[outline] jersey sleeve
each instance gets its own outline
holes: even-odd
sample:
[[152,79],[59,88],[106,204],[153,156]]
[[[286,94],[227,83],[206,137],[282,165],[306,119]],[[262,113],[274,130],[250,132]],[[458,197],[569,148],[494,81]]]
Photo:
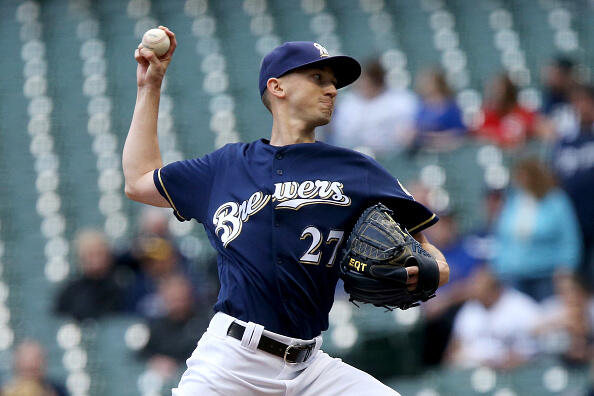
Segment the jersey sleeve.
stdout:
[[376,161],[371,161],[368,176],[369,199],[371,204],[381,202],[394,211],[395,220],[405,227],[409,233],[414,234],[434,224],[438,221],[438,216],[419,202],[415,201],[413,197],[402,185],[399,181],[380,165]]
[[159,192],[169,203],[172,208],[177,219],[181,221],[186,221],[193,218],[202,223],[206,217],[211,189],[217,168],[216,164],[220,154],[218,150],[203,157],[199,158],[174,162],[154,171],[153,178],[155,185]]

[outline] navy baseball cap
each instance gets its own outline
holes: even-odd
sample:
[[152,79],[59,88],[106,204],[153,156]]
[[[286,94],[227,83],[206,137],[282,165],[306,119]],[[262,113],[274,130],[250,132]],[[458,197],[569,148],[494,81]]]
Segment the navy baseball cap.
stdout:
[[333,71],[337,80],[336,88],[338,89],[348,85],[355,81],[361,74],[361,67],[358,61],[353,58],[346,56],[330,56],[325,48],[320,44],[313,42],[297,41],[299,42],[287,42],[277,47],[264,57],[260,70],[259,83],[260,95],[262,96],[266,89],[268,79],[281,77],[291,71],[305,66],[318,67],[329,66]]

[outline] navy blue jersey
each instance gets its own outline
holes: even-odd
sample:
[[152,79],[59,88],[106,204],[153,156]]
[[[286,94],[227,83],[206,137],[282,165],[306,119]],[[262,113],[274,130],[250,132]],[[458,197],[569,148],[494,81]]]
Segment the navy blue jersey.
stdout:
[[169,202],[179,220],[195,219],[204,225],[211,244],[218,251],[218,265],[221,287],[215,309],[243,320],[259,323],[271,331],[302,339],[313,338],[328,328],[328,314],[333,303],[335,286],[338,278],[338,259],[342,245],[357,218],[367,206],[380,201],[395,210],[395,218],[413,234],[437,222],[437,217],[407,193],[396,179],[371,158],[356,152],[318,142],[275,147],[263,139],[247,144],[231,144],[201,158],[172,163],[154,172],[154,182],[159,191]]
[[567,138],[559,141],[553,151],[552,156],[552,166],[562,186],[571,199],[579,221],[585,242],[589,243],[594,241],[594,205],[591,200],[594,196],[594,129],[590,127],[579,132],[578,136],[572,139]]

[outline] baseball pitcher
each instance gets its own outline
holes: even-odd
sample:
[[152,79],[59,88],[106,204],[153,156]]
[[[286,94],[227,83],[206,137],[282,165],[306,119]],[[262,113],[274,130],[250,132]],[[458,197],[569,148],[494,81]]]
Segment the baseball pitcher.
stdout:
[[177,388],[172,391],[174,396],[243,395],[398,395],[372,376],[323,353],[321,332],[328,328],[328,315],[333,303],[336,282],[341,275],[353,300],[382,306],[405,308],[431,297],[437,287],[448,281],[449,269],[443,255],[419,232],[437,222],[437,216],[413,199],[397,180],[371,158],[357,152],[332,146],[315,140],[314,129],[330,122],[338,89],[353,83],[362,72],[359,63],[351,57],[330,55],[321,44],[309,42],[288,42],[274,49],[262,61],[259,79],[259,93],[273,120],[270,138],[247,143],[229,144],[203,157],[163,165],[158,147],[157,120],[161,84],[176,47],[175,34],[161,26],[172,42],[168,52],[160,57],[140,46],[136,51],[137,71],[137,101],[123,152],[123,164],[126,194],[130,199],[154,206],[171,207],[179,221],[196,220],[204,226],[211,244],[218,253],[218,270],[221,286],[213,318],[193,353]]

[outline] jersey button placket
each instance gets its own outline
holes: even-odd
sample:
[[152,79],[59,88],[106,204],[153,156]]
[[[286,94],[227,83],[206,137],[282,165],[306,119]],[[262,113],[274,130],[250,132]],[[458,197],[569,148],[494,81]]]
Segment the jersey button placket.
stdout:
[[[279,254],[277,247],[278,240],[282,237],[280,227],[280,222],[278,219],[278,213],[274,210],[274,206],[271,206],[272,212],[273,224],[274,228],[279,228],[279,230],[273,233],[273,248],[274,260],[275,264],[279,267],[283,265],[283,260]],[[284,153],[280,151],[275,153],[273,163],[273,179],[283,176],[283,170],[280,163],[284,158]],[[283,305],[287,305],[287,297],[283,294],[283,290],[280,286],[280,279],[278,279],[279,273],[277,269],[277,285],[281,301]]]
[[[277,152],[275,155],[275,159],[278,161],[280,161],[284,158],[284,154],[281,152]],[[279,168],[277,168],[275,173],[279,176],[282,176],[283,174],[283,170]],[[281,164],[276,164],[277,166]]]

